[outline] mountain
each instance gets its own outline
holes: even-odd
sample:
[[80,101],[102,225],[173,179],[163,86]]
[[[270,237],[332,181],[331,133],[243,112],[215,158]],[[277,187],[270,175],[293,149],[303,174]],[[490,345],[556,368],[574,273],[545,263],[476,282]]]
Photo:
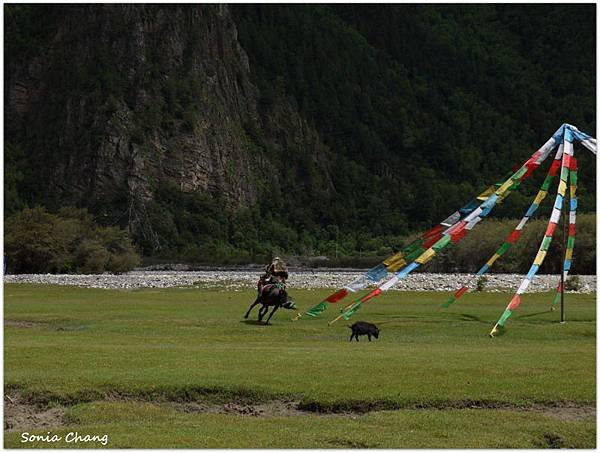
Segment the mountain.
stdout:
[[[303,254],[369,252],[385,253],[398,246],[409,232],[436,223],[487,185],[498,180],[546,140],[562,122],[569,122],[593,134],[595,127],[595,5],[124,5],[6,5],[5,12],[5,207],[7,215],[38,203],[52,210],[67,205],[89,208],[99,223],[127,228],[145,255],[198,258],[239,256],[241,260],[272,250]],[[581,151],[580,205],[583,210],[595,211],[595,160]],[[522,216],[542,174],[498,210],[500,217]]]

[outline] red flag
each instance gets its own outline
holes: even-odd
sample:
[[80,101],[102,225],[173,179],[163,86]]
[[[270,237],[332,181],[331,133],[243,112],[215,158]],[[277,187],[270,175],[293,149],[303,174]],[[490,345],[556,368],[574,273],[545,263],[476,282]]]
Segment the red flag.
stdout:
[[442,225],[438,224],[430,230],[422,235],[421,238],[425,240],[426,239],[441,232],[442,228],[443,228]]
[[547,175],[554,176],[557,174],[559,167],[560,169],[561,161],[559,160],[553,160]]
[[466,291],[467,293],[468,287],[464,286],[457,291],[456,292],[454,296],[457,298],[461,297]]
[[441,234],[437,234],[439,235],[432,236],[425,241],[423,245],[423,248],[428,249],[440,239],[441,239],[442,235]]
[[523,175],[521,179],[524,179],[531,175],[532,172],[540,165],[534,162],[528,162],[527,164],[526,162],[527,169],[526,173]]
[[519,238],[522,232],[521,230],[515,230],[508,236],[507,241],[509,243],[514,244]]
[[550,222],[547,227],[546,231],[544,235],[547,237],[552,237],[556,228],[557,224],[555,223]]
[[348,293],[347,289],[344,288],[339,290],[325,299],[326,301],[331,303],[335,303],[344,298]]
[[507,308],[508,310],[513,311],[520,305],[521,301],[521,299],[519,295],[515,295],[512,299],[510,303]]
[[575,157],[571,157],[570,162],[570,169],[573,170],[577,170],[577,159]]
[[382,290],[380,288],[376,288],[368,294],[361,299],[360,302],[363,303],[371,299],[372,298],[377,296],[381,294]]

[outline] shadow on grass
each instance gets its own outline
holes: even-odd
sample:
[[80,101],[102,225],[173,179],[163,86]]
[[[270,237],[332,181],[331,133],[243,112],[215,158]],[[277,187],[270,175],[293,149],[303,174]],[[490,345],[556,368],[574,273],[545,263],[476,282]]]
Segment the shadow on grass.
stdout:
[[420,315],[411,315],[407,314],[403,315],[402,314],[398,315],[391,315],[388,313],[384,313],[373,312],[368,314],[373,317],[380,316],[384,317],[387,319],[391,319],[408,320],[406,319],[415,320],[419,320],[428,319],[431,317]]
[[376,322],[379,325],[394,323],[399,323],[412,324],[416,323],[431,324],[442,324],[454,321],[473,322],[487,325],[491,324],[491,320],[482,318],[471,314],[461,313],[457,313],[441,312],[440,315],[433,313],[429,316],[409,315],[398,315],[386,316],[387,320]]
[[523,315],[515,316],[514,320],[515,319],[521,319],[539,316],[541,315],[545,315],[551,313],[551,311],[549,310],[544,310],[546,311],[537,312]]
[[[251,320],[242,320],[239,322],[248,325],[266,326],[268,325],[263,322],[265,321]],[[269,325],[271,325],[270,323]]]
[[486,324],[490,324],[490,320],[484,320],[480,317],[474,315],[468,314],[463,314],[458,314],[458,319],[462,321],[467,321],[481,323]]

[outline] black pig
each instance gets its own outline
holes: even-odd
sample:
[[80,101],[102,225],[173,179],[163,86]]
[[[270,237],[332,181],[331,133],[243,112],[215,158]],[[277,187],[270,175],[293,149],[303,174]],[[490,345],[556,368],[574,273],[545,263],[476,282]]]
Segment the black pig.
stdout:
[[359,335],[367,335],[370,342],[371,340],[371,335],[378,339],[379,333],[379,328],[375,325],[367,322],[359,321],[348,327],[353,330],[350,338],[351,342],[354,337],[358,343],[359,339]]

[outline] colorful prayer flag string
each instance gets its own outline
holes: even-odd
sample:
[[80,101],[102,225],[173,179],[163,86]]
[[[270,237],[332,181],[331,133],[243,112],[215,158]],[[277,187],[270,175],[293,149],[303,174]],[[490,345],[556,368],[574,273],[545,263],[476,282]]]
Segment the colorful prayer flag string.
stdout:
[[[343,316],[346,320],[355,313],[365,303],[392,287],[397,281],[422,265],[428,262],[441,250],[452,242],[457,242],[480,221],[489,214],[495,205],[504,199],[547,158],[548,154],[558,145],[562,147],[561,170],[561,180],[550,221],[555,225],[547,229],[548,232],[553,231],[560,215],[564,195],[560,195],[560,191],[565,191],[571,157],[573,153],[573,140],[585,140],[587,148],[595,152],[595,140],[585,134],[581,133],[569,125],[563,124],[546,144],[532,155],[530,159],[495,191],[488,196],[483,203],[463,219],[456,222],[442,233],[442,238],[434,244],[411,263],[398,272],[388,281],[380,285],[365,296],[350,304],[346,311],[329,323],[331,325]],[[551,241],[551,234],[549,239],[543,239],[540,249],[528,274],[524,281],[531,281],[545,257]],[[520,303],[520,294],[511,302],[495,327],[496,334],[499,326],[503,326],[512,312]],[[517,292],[521,293],[525,291],[529,283],[522,284]],[[566,160],[567,170],[563,167]],[[564,150],[569,151],[566,156]]]
[[[377,284],[389,274],[397,271],[416,259],[441,238],[443,230],[454,223],[472,212],[478,204],[478,200],[487,199],[486,193],[489,191],[493,192],[501,184],[497,184],[489,187],[476,198],[449,216],[440,223],[403,248],[395,254],[389,257],[381,263],[370,270],[341,289],[330,295],[322,301],[309,309],[304,314],[311,317],[316,317],[323,313],[327,308],[329,304],[336,303],[343,299],[351,293],[357,292],[372,284]],[[293,320],[298,319],[303,315],[299,313]],[[355,302],[352,302],[343,308],[344,310]]]
[[[573,142],[578,141],[593,153],[597,153],[596,139],[567,124],[563,124],[543,146],[503,182],[491,186],[462,208],[455,212],[431,230],[424,234],[401,250],[341,289],[332,294],[305,313],[310,316],[319,316],[330,303],[337,303],[351,293],[359,291],[370,285],[379,285],[363,296],[353,301],[342,309],[342,314],[330,322],[330,325],[342,318],[348,319],[366,303],[389,289],[402,278],[429,262],[444,249],[459,241],[511,193],[543,163],[551,152],[558,146],[558,151],[544,181],[533,202],[517,226],[491,258],[482,267],[474,277],[480,276],[487,272],[498,258],[505,254],[520,237],[522,229],[547,195],[549,187],[559,168],[561,169],[560,180],[554,205],[548,226],[531,268],[511,301],[491,332],[491,336],[497,335],[508,319],[521,302],[521,296],[526,290],[545,258],[560,216],[568,182],[571,196],[570,207],[569,238],[565,253],[563,271],[565,278],[571,266],[575,236],[577,167],[573,154]],[[469,282],[455,293],[449,305],[468,291]],[[390,279],[381,283],[390,273],[394,273]]]
[[515,228],[507,237],[498,249],[476,273],[469,281],[460,288],[448,299],[440,306],[447,308],[466,293],[471,285],[479,278],[489,271],[495,262],[505,254],[520,237],[523,229],[530,218],[534,215],[542,201],[545,199],[549,188],[561,165],[562,153],[562,146],[559,146],[553,161],[541,186],[536,196],[524,215]]
[[571,266],[574,248],[576,231],[576,221],[577,199],[576,193],[577,189],[577,160],[572,156],[570,160],[569,179],[569,196],[570,200],[569,207],[569,222],[567,242],[564,254],[563,268],[562,270],[563,274],[562,279],[559,279],[558,285],[556,290],[556,294],[553,301],[553,305],[555,305],[560,301],[562,289],[562,282],[566,280]]
[[347,319],[366,302],[386,291],[403,278],[419,267],[427,263],[432,259],[442,250],[450,244],[458,242],[485,217],[489,214],[496,204],[506,198],[520,183],[534,172],[561,140],[563,135],[565,126],[563,126],[513,174],[494,191],[484,195],[484,200],[481,204],[462,219],[458,217],[453,219],[454,223],[442,233],[442,237],[420,255],[411,263],[398,272],[388,281],[380,285],[365,296],[358,299],[348,306],[342,314],[328,323],[331,325],[342,317]]
[[[577,176],[572,167],[576,168],[576,162],[573,156],[573,142],[577,140],[584,140],[588,143],[586,147],[591,150],[590,146],[595,147],[595,140],[568,125],[563,125],[564,132],[563,137],[563,153],[560,180],[553,209],[545,234],[533,263],[510,302],[490,333],[491,337],[499,335],[505,327],[506,322],[522,302],[521,296],[525,292],[541,266],[545,258],[558,222],[560,218],[566,192],[567,183],[572,173],[575,179],[571,181],[571,194],[576,195],[576,188]],[[565,263],[563,267],[570,269],[574,239],[576,214],[577,200],[575,196],[574,202],[570,204],[570,218],[569,225],[573,225],[573,234],[565,252]]]
[[[559,133],[560,129],[514,174],[509,173],[510,178],[502,183],[498,183],[490,186],[464,206],[450,215],[439,224],[405,247],[399,252],[389,257],[380,264],[371,269],[361,276],[309,309],[304,314],[311,317],[317,317],[325,311],[329,303],[337,303],[351,293],[359,291],[372,284],[377,284],[386,277],[389,273],[393,273],[415,261],[442,238],[444,226],[448,229],[455,228],[451,238],[452,242],[456,242],[466,235],[467,230],[472,229],[481,218],[476,216],[472,223],[465,222],[460,225],[460,221],[473,213],[480,201],[486,202],[493,195],[493,202],[499,201],[495,192],[501,193],[504,198],[520,184],[521,180],[527,177],[545,160],[556,144],[555,136]],[[342,308],[343,312],[358,301],[353,301]],[[297,320],[303,315],[299,313],[293,320]],[[431,254],[429,260],[435,255]],[[504,186],[510,181],[507,187]]]

